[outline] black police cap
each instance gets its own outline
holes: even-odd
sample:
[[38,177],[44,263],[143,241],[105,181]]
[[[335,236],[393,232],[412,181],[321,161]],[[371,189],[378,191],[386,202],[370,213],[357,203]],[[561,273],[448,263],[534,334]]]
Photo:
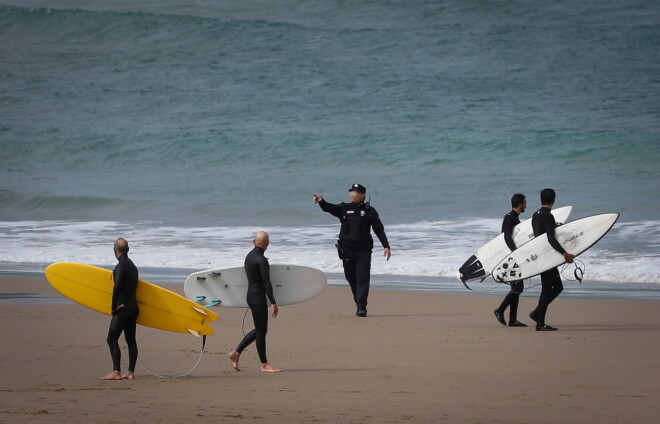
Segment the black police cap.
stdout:
[[366,188],[360,184],[354,183],[349,190],[349,192],[351,191],[355,191],[361,193],[366,193]]

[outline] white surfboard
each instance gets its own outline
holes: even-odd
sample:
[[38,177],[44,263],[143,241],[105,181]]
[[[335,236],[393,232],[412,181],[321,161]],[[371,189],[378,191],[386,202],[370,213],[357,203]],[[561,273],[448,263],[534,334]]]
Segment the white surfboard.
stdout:
[[[204,306],[247,307],[246,297],[248,286],[247,276],[244,267],[233,267],[222,269],[211,269],[192,273],[186,280],[184,284],[184,290],[186,297]],[[317,269],[305,266],[275,264],[270,266],[270,277],[276,302],[280,306],[298,303],[312,298],[320,294],[325,288],[327,284],[327,279],[324,273]]]
[[[470,289],[466,282],[474,280],[484,280],[490,275],[497,264],[506,256],[511,252],[504,239],[504,234],[500,233],[499,235],[480,248],[475,255],[471,256],[459,269],[458,274],[458,278]],[[534,238],[532,226],[530,218],[515,226],[513,237],[515,245],[519,248]],[[551,210],[556,222],[562,223],[566,221],[572,210],[572,205]]]
[[[496,281],[503,282],[508,282],[530,278],[564,263],[564,256],[555,250],[548,241],[547,236],[544,234],[527,243],[504,258],[494,269],[492,274]],[[582,218],[568,223],[556,228],[555,237],[563,248],[568,252],[577,256],[587,250],[601,239],[612,227],[619,217],[619,213],[605,213]]]

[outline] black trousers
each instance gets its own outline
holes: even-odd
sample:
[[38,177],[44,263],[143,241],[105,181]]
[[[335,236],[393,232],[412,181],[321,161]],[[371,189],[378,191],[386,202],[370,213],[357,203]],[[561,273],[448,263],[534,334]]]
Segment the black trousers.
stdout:
[[563,290],[563,286],[558,268],[554,268],[541,273],[542,288],[537,307],[533,313],[541,323],[545,323],[546,313],[549,305]]
[[268,362],[266,352],[266,337],[268,325],[268,307],[266,303],[262,305],[254,306],[250,306],[254,322],[255,328],[246,335],[235,350],[239,353],[243,352],[244,349],[252,343],[256,341],[256,346],[260,361],[262,364]]
[[519,302],[519,298],[524,289],[524,283],[522,280],[518,280],[511,283],[511,290],[505,297],[498,309],[500,312],[504,313],[504,312],[508,306],[510,308],[509,313],[509,322],[517,322],[517,314]]
[[366,309],[369,294],[370,282],[371,250],[359,250],[357,251],[352,251],[349,258],[343,260],[343,265],[345,277],[350,287],[356,304],[358,309]]

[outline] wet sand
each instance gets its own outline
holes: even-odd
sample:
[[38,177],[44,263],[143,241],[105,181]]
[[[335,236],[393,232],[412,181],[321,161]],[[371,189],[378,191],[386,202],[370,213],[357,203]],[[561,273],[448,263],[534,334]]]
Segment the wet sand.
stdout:
[[[213,324],[216,334],[209,337],[200,363],[188,377],[158,378],[149,373],[171,376],[182,374],[194,366],[200,356],[201,338],[138,327],[140,357],[135,380],[101,381],[97,379],[112,370],[105,338],[110,318],[63,299],[44,279],[0,278],[0,295],[19,301],[0,303],[3,340],[0,355],[0,420],[9,423],[149,423],[190,421],[198,423],[240,422],[245,423],[430,423],[656,423],[660,417],[660,360],[660,302],[639,300],[584,300],[559,297],[550,307],[547,320],[560,331],[543,333],[527,328],[507,328],[497,323],[492,312],[502,298],[481,296],[405,291],[372,290],[368,318],[355,317],[348,287],[329,287],[323,294],[307,302],[280,308],[280,317],[269,320],[268,355],[271,363],[285,371],[277,374],[260,373],[255,347],[250,347],[241,357],[239,373],[230,368],[228,353],[252,327],[249,313],[243,329],[244,309],[218,309],[221,318]],[[522,297],[518,319],[531,325],[527,315],[535,306],[536,298]],[[122,339],[123,364],[126,368],[127,353]],[[180,286],[166,286],[180,293]]]

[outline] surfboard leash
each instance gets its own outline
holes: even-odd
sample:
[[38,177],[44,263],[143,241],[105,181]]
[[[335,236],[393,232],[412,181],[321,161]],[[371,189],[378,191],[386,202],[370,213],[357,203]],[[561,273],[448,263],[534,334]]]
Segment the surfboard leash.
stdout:
[[198,366],[201,361],[204,352],[206,340],[206,335],[202,335],[202,347],[197,361],[193,367],[188,371],[184,373],[179,375],[171,376],[160,375],[150,371],[138,358],[138,362],[145,372],[152,376],[163,379],[172,379],[179,378],[187,376],[194,371],[194,369]]
[[[524,280],[522,280],[523,282],[523,289],[519,292],[514,291],[512,286],[511,283],[505,283],[507,284],[511,287],[511,291],[519,295],[528,290],[535,287],[539,286],[539,284],[535,285],[532,285],[532,278],[527,278],[528,283],[526,287],[525,286]],[[490,290],[484,291],[487,292],[494,290],[496,286]]]
[[524,290],[529,290],[529,289],[537,287],[541,285],[540,283],[538,284],[533,285],[532,283],[532,279],[531,277],[526,280],[528,280],[528,284],[526,289]]
[[[479,290],[468,286],[467,282],[463,281],[462,281],[466,288],[476,293],[488,293],[493,291],[497,289],[501,284],[505,284],[510,285],[507,283],[501,283],[497,281],[496,281],[493,276],[493,282],[494,280],[495,284],[486,289],[482,290]],[[484,277],[481,281],[480,279],[478,286],[482,286],[479,284],[482,283],[489,277]]]
[[[586,270],[586,265],[580,260],[575,259],[573,263],[574,267],[573,274],[574,278],[569,278],[564,275],[564,271],[572,265],[565,262],[560,271],[560,276],[566,281],[577,281],[580,283],[582,282],[584,273]],[[541,284],[532,284],[533,278],[529,278],[529,284],[525,290],[541,286]]]
[[[561,276],[567,281],[577,281],[580,283],[582,282],[584,274],[586,270],[586,265],[582,261],[578,259],[574,259],[573,264],[565,263],[562,267],[561,272]],[[568,269],[572,265],[574,265],[573,274],[574,279],[569,278],[564,275],[564,271]]]
[[470,289],[476,293],[488,293],[497,289],[501,284],[501,283],[496,282],[496,284],[487,289],[483,290],[480,290]]
[[247,314],[250,309],[251,308],[247,308],[244,315],[242,324],[242,328],[243,336],[245,337],[246,334],[244,328],[245,322],[247,315]]

